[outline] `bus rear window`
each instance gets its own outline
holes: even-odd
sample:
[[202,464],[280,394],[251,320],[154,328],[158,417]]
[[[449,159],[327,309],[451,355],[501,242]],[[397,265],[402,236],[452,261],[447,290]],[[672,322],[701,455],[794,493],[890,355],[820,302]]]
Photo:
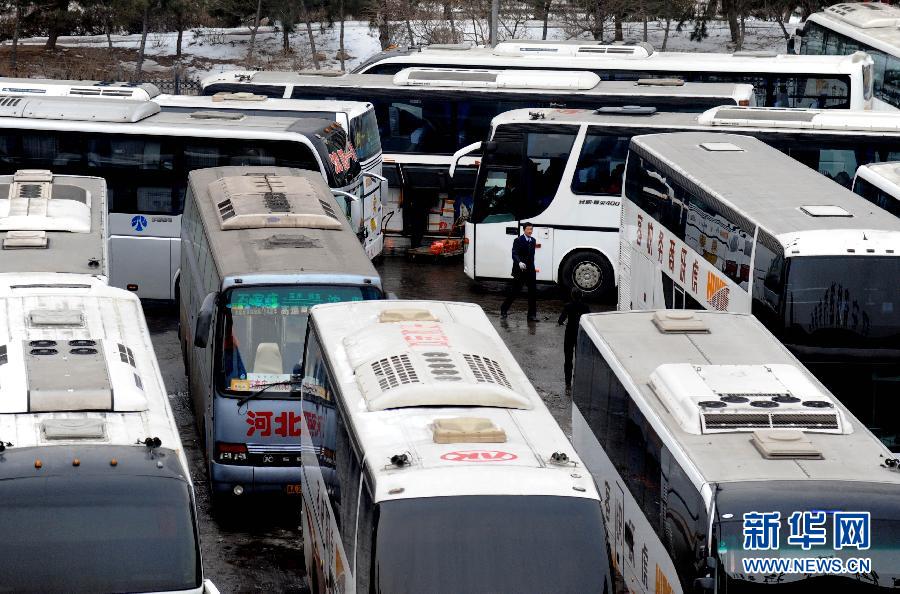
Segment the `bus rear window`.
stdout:
[[582,593],[609,591],[609,565],[601,507],[597,500],[554,496],[501,496],[493,495],[420,498],[382,502],[378,505],[373,564],[375,584],[371,591],[401,593],[428,592],[432,594],[466,592],[517,593],[524,592]]
[[201,579],[198,542],[194,530],[195,522],[189,484],[177,479],[126,476],[115,478],[51,476],[40,478],[23,478],[0,481],[0,494],[4,502],[0,509],[0,531],[8,539],[0,560],[0,591],[26,593],[65,592],[69,593],[182,591],[199,587]]

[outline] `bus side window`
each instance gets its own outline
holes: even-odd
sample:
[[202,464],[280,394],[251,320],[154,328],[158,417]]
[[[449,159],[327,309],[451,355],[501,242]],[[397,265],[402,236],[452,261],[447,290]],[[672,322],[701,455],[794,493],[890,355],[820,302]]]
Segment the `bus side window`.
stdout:
[[564,170],[576,136],[574,126],[571,131],[531,132],[527,134],[526,145],[526,156],[523,174],[523,185],[524,195],[517,205],[517,218],[522,221],[539,215],[550,205],[558,191]]
[[620,195],[622,188],[622,180],[624,173],[625,163],[630,137],[611,136],[589,131],[585,138],[573,176],[571,187],[572,192],[576,194],[605,195]]
[[778,243],[764,232],[760,231],[755,248],[754,277],[752,300],[752,312],[767,327],[774,331],[779,328],[778,318],[780,314],[782,294],[784,290],[783,281],[784,258],[782,249],[775,249]]
[[698,575],[696,563],[702,547],[706,544],[707,520],[707,511],[702,497],[677,460],[667,448],[661,449],[663,503],[661,507],[664,524],[661,534],[663,542],[669,552],[685,591],[692,591],[693,578]]

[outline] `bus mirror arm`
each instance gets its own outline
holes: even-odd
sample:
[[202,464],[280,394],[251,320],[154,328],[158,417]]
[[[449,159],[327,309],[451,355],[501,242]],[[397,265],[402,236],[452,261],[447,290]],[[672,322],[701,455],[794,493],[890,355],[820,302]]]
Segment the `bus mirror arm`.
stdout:
[[204,299],[199,313],[196,322],[194,338],[194,346],[198,348],[206,348],[208,343],[209,336],[216,303],[217,293],[213,292],[208,294]]
[[363,172],[362,176],[369,177],[375,179],[381,183],[387,183],[388,181],[386,177],[377,174],[372,172]]
[[454,176],[458,162],[462,157],[481,148],[483,143],[480,140],[479,142],[473,143],[458,150],[452,156],[448,174],[451,179]]
[[220,592],[210,579],[205,579],[203,583],[203,594],[220,594]]

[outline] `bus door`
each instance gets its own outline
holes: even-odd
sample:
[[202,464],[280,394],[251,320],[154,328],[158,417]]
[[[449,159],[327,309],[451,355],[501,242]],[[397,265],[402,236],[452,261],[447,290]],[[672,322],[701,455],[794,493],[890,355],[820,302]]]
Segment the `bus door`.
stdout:
[[109,241],[111,285],[135,292],[143,299],[173,300],[173,280],[180,261],[180,215],[162,215],[110,213],[109,218],[110,237]]
[[547,226],[541,226],[540,223],[535,223],[533,235],[536,242],[535,247],[535,259],[536,277],[538,281],[552,282],[555,280],[554,276],[554,251],[553,247],[554,237],[554,228]]

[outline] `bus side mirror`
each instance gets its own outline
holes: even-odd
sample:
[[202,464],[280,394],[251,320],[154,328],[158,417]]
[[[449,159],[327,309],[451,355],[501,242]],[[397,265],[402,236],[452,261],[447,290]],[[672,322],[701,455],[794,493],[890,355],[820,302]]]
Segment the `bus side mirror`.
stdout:
[[696,578],[693,583],[693,590],[694,594],[710,594],[714,592],[715,582],[714,578],[710,577],[705,577],[701,578]]
[[207,346],[215,308],[217,293],[212,292],[208,294],[204,299],[196,321],[194,339],[194,346],[198,348],[206,348]]
[[211,580],[205,579],[203,583],[203,594],[220,594],[220,592],[215,586]]
[[451,162],[448,174],[451,179],[454,176],[458,162],[462,157],[481,148],[485,143],[480,141],[466,146],[460,149],[453,154],[451,158]]

